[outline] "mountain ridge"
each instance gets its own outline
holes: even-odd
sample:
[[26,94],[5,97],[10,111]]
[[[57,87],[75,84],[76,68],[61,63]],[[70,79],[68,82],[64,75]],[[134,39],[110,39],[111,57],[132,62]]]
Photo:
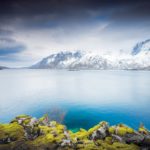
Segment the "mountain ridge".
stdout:
[[128,54],[123,53],[113,54],[105,53],[87,52],[78,50],[76,51],[62,51],[51,55],[43,59],[37,63],[29,67],[29,68],[34,69],[76,69],[80,70],[89,69],[89,70],[93,69],[102,70],[100,69],[105,69],[132,70],[150,70],[150,39],[144,41],[137,44],[134,47],[131,51],[131,53],[126,53]]
[[135,55],[142,51],[150,51],[150,39],[147,39],[147,40],[137,43],[134,47],[132,51],[132,55]]

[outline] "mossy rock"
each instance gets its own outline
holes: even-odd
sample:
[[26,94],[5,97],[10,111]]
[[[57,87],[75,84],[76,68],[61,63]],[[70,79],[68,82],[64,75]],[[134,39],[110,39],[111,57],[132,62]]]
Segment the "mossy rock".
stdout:
[[38,119],[41,120],[41,121],[45,119],[47,116],[48,118],[48,114],[44,114],[41,118]]
[[146,134],[144,135],[150,134],[150,132],[143,126],[139,128],[138,131],[139,133]]
[[104,121],[102,121],[98,124],[101,126],[108,125],[108,122]]
[[29,143],[31,143],[36,146],[43,145],[48,143],[52,143],[55,142],[55,138],[54,137],[52,134],[45,134],[47,135],[40,136],[38,137],[34,140]]
[[85,147],[84,144],[77,144],[76,147],[77,150],[82,149],[86,148]]
[[57,122],[55,121],[51,121],[50,124],[53,128],[54,127],[57,125]]
[[113,144],[110,144],[106,141],[101,140],[97,140],[96,142],[95,140],[95,145],[96,145],[98,149],[103,150],[117,150],[111,145]]
[[38,126],[34,126],[36,127],[33,127],[32,132],[32,134],[35,134],[33,135],[38,134],[39,135],[41,131],[39,127]]
[[97,142],[96,140],[96,145],[98,145],[98,147],[106,150],[140,150],[138,146],[131,144],[127,144],[116,142],[115,142],[112,144],[108,143],[107,141],[99,140]]
[[31,120],[28,118],[24,120],[23,119],[22,125],[26,126],[27,125],[29,124]]
[[66,128],[64,125],[58,124],[56,125],[57,133],[59,134],[64,133],[64,132]]
[[115,128],[116,127],[112,126],[111,127],[110,126],[108,130],[110,134],[114,134],[115,132]]
[[127,132],[126,128],[122,127],[117,127],[117,129],[116,133],[121,136],[125,136],[123,135],[127,134]]
[[89,134],[86,130],[82,129],[79,129],[81,130],[75,133],[73,133],[73,136],[80,140],[87,139],[89,138]]
[[7,125],[1,124],[0,125],[0,140],[7,138],[8,136],[7,131],[6,133],[5,129]]
[[28,115],[23,114],[18,116],[17,115],[16,119],[27,118],[25,119],[29,119],[32,118]]
[[25,125],[24,126],[28,124],[30,122],[31,118],[30,116],[26,115],[20,115],[16,117],[9,123],[19,123],[20,125],[19,120],[23,120],[21,122],[21,125]]
[[93,132],[97,130],[101,127],[98,123],[98,125],[96,125],[88,130],[89,135],[93,133]]
[[52,129],[50,133],[56,136],[60,134],[61,133],[55,126],[54,128],[50,128]]
[[12,120],[11,121],[10,123],[18,123],[18,121],[16,118]]
[[0,144],[0,150],[11,150],[11,145],[9,144]]
[[134,133],[134,129],[128,127],[127,129],[127,133],[132,134]]
[[66,138],[64,134],[59,134],[59,135],[55,137],[55,142],[57,143],[61,143],[63,139],[65,139]]
[[47,134],[37,137],[36,139],[29,143],[35,146],[42,145],[50,143],[61,143],[62,140],[65,139],[65,135],[64,134],[60,134],[57,136],[52,135],[54,134],[48,133]]
[[124,150],[139,150],[141,149],[137,146],[133,144],[125,144],[117,142],[114,142],[112,146],[117,149]]
[[[104,121],[99,123],[99,124],[91,128],[87,131],[87,130],[81,128],[78,132],[73,133],[72,131],[68,130],[67,130],[65,126],[55,121],[48,122],[45,117],[47,117],[46,115],[39,119],[41,120],[32,124],[33,120],[35,119],[27,115],[19,115],[9,124],[0,124],[0,150],[9,150],[7,149],[12,150],[10,149],[17,150],[34,150],[32,149],[39,150],[51,149],[66,150],[64,149],[69,150],[73,149],[80,150],[139,150],[139,147],[133,144],[126,144],[118,142],[114,142],[112,135],[113,134],[117,134],[118,136],[122,136],[123,139],[126,134],[131,134],[136,133],[133,129],[125,125],[121,124],[120,124],[116,126],[112,126],[108,128],[109,134],[102,140],[91,140],[91,135],[101,127],[106,127],[107,131],[108,123]],[[149,134],[149,131],[143,126],[142,126],[138,129],[142,136],[144,136],[141,134]],[[69,145],[63,145],[64,140],[68,140]],[[20,124],[18,123],[18,119],[22,123]],[[3,141],[7,141],[4,145]],[[18,149],[18,148],[22,148],[23,149]],[[42,124],[42,120],[44,120],[43,122]],[[26,132],[26,137],[25,135]]]
[[106,143],[111,145],[112,143],[112,137],[106,137],[105,140]]
[[40,117],[42,118],[39,118],[39,122],[42,122],[44,119],[44,117]]
[[50,133],[52,130],[52,128],[47,126],[40,126],[39,124],[39,127],[41,131],[44,135]]
[[7,138],[11,138],[9,139],[15,141],[19,139],[23,139],[24,137],[24,133],[25,135],[23,127],[20,125],[16,123],[12,123],[10,124],[1,124],[0,127],[0,138],[1,140]]
[[117,126],[115,130],[115,133],[121,136],[123,136],[129,133],[129,134],[133,134],[134,132],[134,130],[133,129],[122,124],[121,124]]
[[89,143],[89,144],[83,146],[85,147],[80,150],[101,150],[101,148],[97,146],[93,143]]
[[97,125],[96,125],[88,130],[89,135],[90,135],[95,131],[99,129],[101,127],[105,125],[108,125],[108,123],[104,121],[101,122]]

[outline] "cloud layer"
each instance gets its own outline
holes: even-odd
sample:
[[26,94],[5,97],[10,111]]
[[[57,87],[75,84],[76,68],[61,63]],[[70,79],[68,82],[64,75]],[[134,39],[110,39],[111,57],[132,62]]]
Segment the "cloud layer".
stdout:
[[[54,52],[62,50],[76,50],[78,49],[102,51],[115,51],[121,49],[129,50],[135,43],[149,38],[150,32],[150,2],[147,0],[110,0],[61,0],[32,0],[28,1],[22,0],[6,0],[4,1],[0,1],[0,63],[17,66],[29,65]],[[8,63],[8,60],[12,60],[13,57],[15,61]]]

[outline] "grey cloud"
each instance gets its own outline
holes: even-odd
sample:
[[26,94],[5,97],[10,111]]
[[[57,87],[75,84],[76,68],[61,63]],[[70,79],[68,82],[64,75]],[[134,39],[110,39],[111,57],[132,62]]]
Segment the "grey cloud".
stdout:
[[7,55],[19,53],[23,51],[24,49],[25,51],[25,46],[21,43],[16,41],[16,40],[6,37],[0,37],[0,56],[6,56]]
[[127,22],[132,20],[132,24],[135,21],[147,20],[149,19],[150,21],[150,2],[146,0],[141,0],[143,1],[137,0],[94,0],[44,0],[46,1],[40,0],[32,0],[28,1],[22,0],[6,0],[4,1],[0,1],[0,9],[1,27],[5,24],[11,23],[12,25],[15,24],[25,27],[32,28],[37,27],[41,28],[50,27],[60,26],[72,24],[79,24],[93,22],[98,20],[102,20],[107,19],[115,22],[122,21]]
[[140,1],[142,2],[138,2],[132,5],[127,5],[126,7],[126,5],[122,7],[112,14],[111,18],[113,19],[111,20],[121,21],[125,22],[126,21],[135,22],[139,21],[150,22],[150,1]]
[[0,28],[0,37],[3,37],[12,35],[14,33],[10,30]]

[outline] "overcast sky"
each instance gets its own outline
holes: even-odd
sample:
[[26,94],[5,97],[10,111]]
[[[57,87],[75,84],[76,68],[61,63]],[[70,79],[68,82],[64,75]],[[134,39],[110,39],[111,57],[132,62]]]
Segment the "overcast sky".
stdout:
[[0,65],[11,66],[28,66],[53,53],[65,50],[73,50],[108,51],[112,51],[114,52],[123,49],[128,52],[136,43],[150,38],[150,0],[1,0],[0,3]]

